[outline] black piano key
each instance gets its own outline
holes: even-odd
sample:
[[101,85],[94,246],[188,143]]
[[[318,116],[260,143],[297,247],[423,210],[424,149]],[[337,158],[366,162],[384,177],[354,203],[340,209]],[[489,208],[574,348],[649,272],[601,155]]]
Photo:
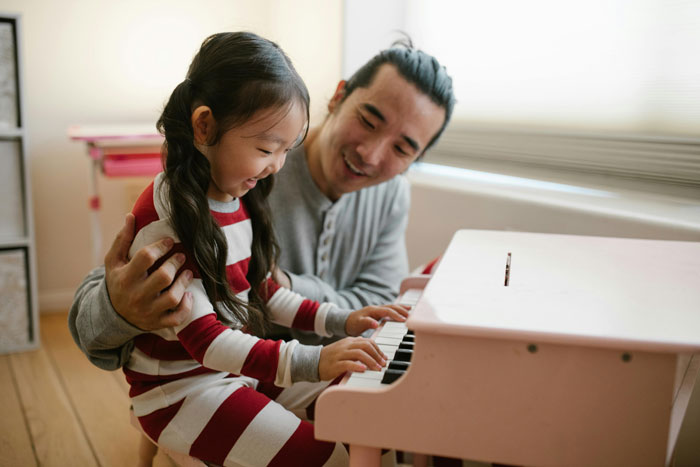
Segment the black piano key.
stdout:
[[414,335],[414,331],[410,330],[407,330],[407,334],[405,335],[412,336]]
[[385,372],[383,377],[381,381],[381,384],[388,384],[392,383],[402,375],[406,372],[399,370],[391,369],[387,369]]
[[403,342],[415,342],[415,336],[411,335],[404,335],[402,339]]
[[407,349],[397,349],[394,356],[394,360],[409,362],[411,359],[413,352],[413,350]]
[[414,344],[416,343],[409,341],[403,341],[399,344],[398,349],[408,349],[413,350],[414,348]]
[[388,369],[402,370],[405,371],[407,370],[411,362],[391,360],[388,365]]

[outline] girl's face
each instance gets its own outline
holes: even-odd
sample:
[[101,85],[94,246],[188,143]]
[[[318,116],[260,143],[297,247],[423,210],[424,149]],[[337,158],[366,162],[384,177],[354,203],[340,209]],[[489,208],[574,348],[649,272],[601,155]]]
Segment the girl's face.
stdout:
[[257,181],[279,171],[283,165],[287,154],[296,144],[306,123],[306,116],[302,105],[295,101],[291,106],[277,109],[264,109],[258,112],[248,121],[225,132],[215,145],[206,145],[206,141],[213,137],[215,130],[215,124],[210,108],[201,105],[194,111],[192,116],[196,146],[209,161],[211,168],[211,180],[207,194],[209,198],[224,202],[241,197],[256,185]]

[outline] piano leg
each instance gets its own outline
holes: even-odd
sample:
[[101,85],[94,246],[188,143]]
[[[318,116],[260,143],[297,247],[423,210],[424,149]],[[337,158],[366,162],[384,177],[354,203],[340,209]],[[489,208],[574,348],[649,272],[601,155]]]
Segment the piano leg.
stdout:
[[351,444],[349,452],[349,467],[381,467],[381,449],[379,448],[370,447],[355,445]]

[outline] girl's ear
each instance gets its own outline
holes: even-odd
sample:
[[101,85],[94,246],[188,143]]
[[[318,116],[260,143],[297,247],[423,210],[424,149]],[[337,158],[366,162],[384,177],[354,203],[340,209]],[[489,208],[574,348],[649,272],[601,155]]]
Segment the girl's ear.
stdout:
[[345,91],[346,81],[342,79],[338,84],[335,92],[328,104],[328,109],[330,113],[333,113],[334,111],[345,96]]
[[206,146],[210,140],[213,139],[215,130],[215,123],[211,109],[207,106],[198,106],[192,113],[191,120],[193,131],[194,142],[196,146]]

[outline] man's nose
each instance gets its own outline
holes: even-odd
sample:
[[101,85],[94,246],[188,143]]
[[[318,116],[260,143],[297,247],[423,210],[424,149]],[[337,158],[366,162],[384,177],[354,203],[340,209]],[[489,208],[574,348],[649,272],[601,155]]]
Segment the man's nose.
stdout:
[[374,166],[379,165],[387,148],[387,139],[379,138],[364,140],[363,143],[358,146],[358,152],[362,158],[362,162],[367,165]]

